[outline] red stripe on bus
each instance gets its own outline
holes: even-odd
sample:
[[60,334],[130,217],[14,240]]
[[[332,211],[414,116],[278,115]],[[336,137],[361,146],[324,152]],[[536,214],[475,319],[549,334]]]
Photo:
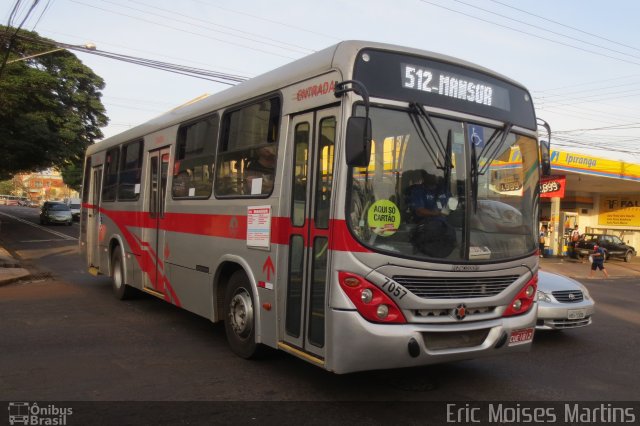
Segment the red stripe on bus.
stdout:
[[[153,229],[157,226],[162,230],[190,234],[241,240],[246,240],[247,230],[247,217],[239,215],[224,215],[177,213],[165,213],[162,219],[151,218],[148,212],[135,212],[108,210],[100,207],[100,211],[114,221],[121,230],[130,227]],[[271,244],[288,245],[292,235],[300,235],[304,238],[305,246],[309,247],[316,237],[329,237],[329,249],[336,251],[369,252],[371,251],[362,245],[354,239],[347,227],[346,221],[334,219],[329,222],[329,229],[317,228],[306,221],[304,227],[293,227],[289,217],[273,217],[271,221]],[[306,228],[311,225],[311,239],[306,238]],[[93,209],[92,205],[83,203],[84,208]]]

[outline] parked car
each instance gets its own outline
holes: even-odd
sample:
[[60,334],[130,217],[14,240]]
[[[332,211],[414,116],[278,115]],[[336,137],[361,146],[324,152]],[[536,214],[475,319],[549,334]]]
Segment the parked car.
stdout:
[[538,303],[538,317],[536,328],[540,330],[555,330],[576,328],[586,326],[592,323],[592,318],[595,308],[595,303],[588,291],[581,283],[568,277],[540,270],[538,274],[538,289],[537,293]]
[[80,220],[81,206],[81,200],[78,198],[72,198],[67,201],[67,202],[72,214],[73,220],[78,221]]
[[587,256],[593,253],[595,243],[596,244],[605,250],[605,261],[612,257],[623,259],[626,262],[630,262],[633,256],[637,255],[635,248],[626,244],[618,237],[614,235],[588,233],[583,235],[581,239],[576,244],[575,250],[578,256]]
[[43,204],[40,214],[40,224],[61,223],[71,226],[73,220],[71,211],[68,205],[64,203],[60,202],[50,202],[48,201]]

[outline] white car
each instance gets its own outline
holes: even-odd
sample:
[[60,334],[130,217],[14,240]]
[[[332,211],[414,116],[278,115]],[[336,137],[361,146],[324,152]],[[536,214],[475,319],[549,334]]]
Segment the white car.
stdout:
[[537,293],[538,303],[538,317],[536,328],[540,330],[552,330],[576,328],[591,325],[595,303],[585,286],[573,279],[560,275],[539,270],[538,275],[538,289]]

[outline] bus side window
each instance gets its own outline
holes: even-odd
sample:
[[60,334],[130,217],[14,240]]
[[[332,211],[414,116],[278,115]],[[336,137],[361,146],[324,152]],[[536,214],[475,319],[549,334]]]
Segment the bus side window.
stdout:
[[115,201],[117,193],[119,158],[120,148],[116,147],[107,151],[104,169],[104,176],[102,192],[102,201]]
[[173,171],[172,194],[173,199],[190,198],[209,198],[213,183],[213,170],[208,169],[213,167],[218,139],[219,120],[217,115],[212,115],[187,124],[180,127],[178,134],[176,157]]
[[139,196],[139,185],[141,181],[142,153],[143,143],[142,139],[123,146],[122,151],[121,165],[120,165],[117,196],[119,201],[126,200],[137,200]]
[[280,104],[280,99],[276,97],[258,102],[226,113],[223,118],[221,142],[218,156],[215,185],[216,196],[262,196],[269,195],[272,191],[276,171],[278,131],[281,111]]

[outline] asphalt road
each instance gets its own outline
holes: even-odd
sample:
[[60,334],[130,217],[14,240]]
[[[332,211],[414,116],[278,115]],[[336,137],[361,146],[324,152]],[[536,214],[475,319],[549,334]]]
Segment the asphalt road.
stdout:
[[[40,227],[37,223],[37,209],[0,206],[0,244],[21,258],[24,265],[35,272],[34,280],[0,287],[0,400],[91,401],[269,401],[312,401],[325,408],[327,403],[354,401],[370,402],[455,401],[640,401],[640,362],[640,314],[637,308],[640,286],[636,279],[588,280],[584,282],[597,302],[593,325],[581,329],[561,332],[537,332],[531,352],[411,369],[378,371],[341,375],[329,373],[284,353],[273,351],[260,361],[247,361],[234,356],[227,347],[223,327],[146,295],[124,302],[112,298],[109,279],[91,277],[85,271],[77,247],[78,225]],[[326,415],[353,413],[354,405],[346,404],[341,411],[321,410]],[[397,413],[393,420],[400,420],[403,414]],[[308,405],[298,411],[304,413]]]

